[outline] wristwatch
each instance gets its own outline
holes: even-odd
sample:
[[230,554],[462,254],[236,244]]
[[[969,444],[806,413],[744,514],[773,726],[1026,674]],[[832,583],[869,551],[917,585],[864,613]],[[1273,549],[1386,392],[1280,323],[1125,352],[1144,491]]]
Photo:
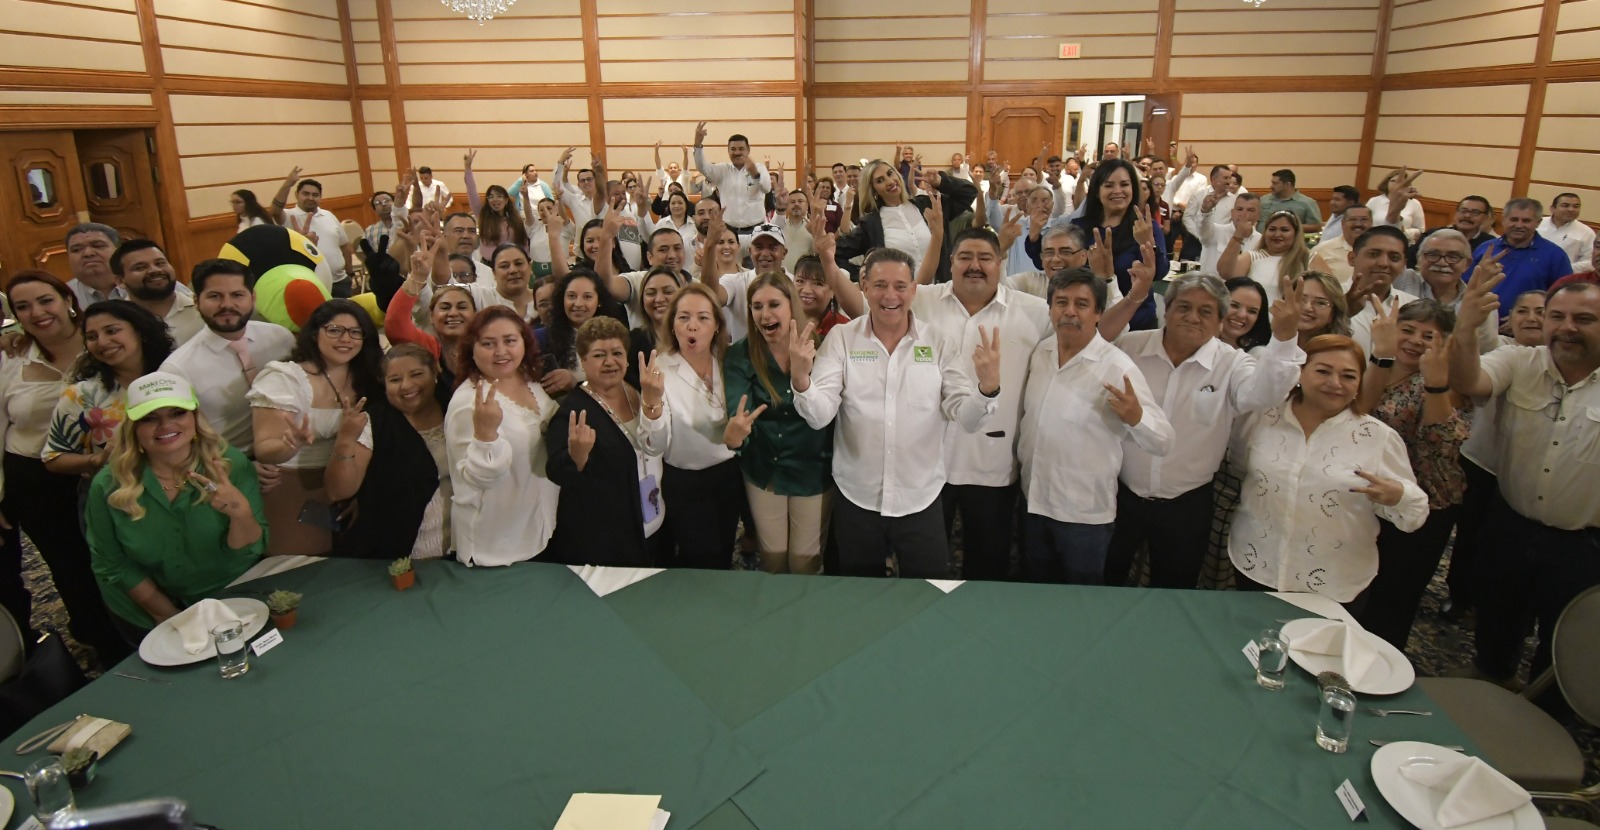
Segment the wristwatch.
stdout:
[[1385,369],[1392,368],[1395,363],[1395,357],[1379,357],[1374,355],[1369,358],[1369,362],[1377,367]]

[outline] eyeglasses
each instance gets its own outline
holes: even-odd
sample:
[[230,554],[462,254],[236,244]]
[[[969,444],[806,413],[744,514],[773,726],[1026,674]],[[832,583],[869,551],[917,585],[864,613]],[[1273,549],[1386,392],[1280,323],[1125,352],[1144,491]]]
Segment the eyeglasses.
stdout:
[[1480,209],[1463,207],[1459,207],[1456,212],[1470,216],[1481,216],[1486,215],[1487,211]]
[[1452,252],[1448,253],[1430,250],[1422,253],[1421,258],[1431,263],[1436,263],[1442,260],[1451,265],[1458,264],[1468,258],[1460,253]]
[[1552,394],[1555,400],[1544,408],[1544,412],[1553,422],[1558,420],[1566,394],[1567,388],[1564,383],[1557,383],[1552,389]]
[[337,340],[348,336],[350,340],[359,341],[364,340],[364,332],[358,327],[347,327],[335,325],[326,325],[320,330],[331,339]]
[[1075,256],[1079,254],[1084,253],[1084,249],[1062,249],[1058,252],[1062,256]]
[[1334,306],[1331,301],[1326,299],[1320,298],[1302,297],[1299,304],[1303,308],[1311,308],[1317,310],[1325,310],[1330,309]]

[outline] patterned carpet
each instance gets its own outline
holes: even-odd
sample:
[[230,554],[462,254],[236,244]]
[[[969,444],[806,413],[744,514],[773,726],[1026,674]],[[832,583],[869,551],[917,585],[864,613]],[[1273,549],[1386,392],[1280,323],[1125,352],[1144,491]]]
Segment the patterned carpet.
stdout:
[[[1448,565],[1448,552],[1445,563],[1432,582],[1413,630],[1407,651],[1421,676],[1438,676],[1453,668],[1469,664],[1473,654],[1473,619],[1470,615],[1458,624],[1440,617],[1439,608],[1446,595],[1443,575]],[[24,572],[29,589],[34,598],[33,624],[37,630],[50,629],[61,632],[81,664],[94,675],[93,650],[80,646],[66,634],[66,613],[50,581],[49,574],[30,543],[24,541]],[[1600,782],[1600,729],[1573,716],[1565,724],[1582,750],[1586,760],[1585,786]],[[1584,817],[1576,808],[1564,808],[1557,811],[1546,808],[1545,813]],[[953,565],[958,569],[960,558],[958,521]],[[1526,683],[1528,667],[1525,659],[1520,678]],[[735,568],[746,565],[735,556]]]

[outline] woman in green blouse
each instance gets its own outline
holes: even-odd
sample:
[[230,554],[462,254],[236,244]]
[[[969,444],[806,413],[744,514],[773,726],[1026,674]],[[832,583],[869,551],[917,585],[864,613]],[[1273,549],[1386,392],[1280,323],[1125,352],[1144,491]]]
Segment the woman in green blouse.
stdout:
[[739,451],[763,568],[772,573],[822,573],[822,549],[827,533],[832,448],[831,427],[820,430],[810,428],[794,408],[789,373],[789,344],[797,325],[795,311],[800,308],[793,282],[781,272],[770,272],[757,277],[749,286],[747,315],[748,337],[731,346],[724,360],[725,390],[730,416],[723,438],[728,447]]
[[259,486],[253,464],[216,434],[199,411],[192,385],[176,375],[156,371],[133,382],[127,392],[127,409],[107,465],[97,473],[90,487],[86,519],[93,568],[103,596],[124,636],[136,643],[151,628],[189,604],[221,590],[260,560],[266,546],[265,522]]

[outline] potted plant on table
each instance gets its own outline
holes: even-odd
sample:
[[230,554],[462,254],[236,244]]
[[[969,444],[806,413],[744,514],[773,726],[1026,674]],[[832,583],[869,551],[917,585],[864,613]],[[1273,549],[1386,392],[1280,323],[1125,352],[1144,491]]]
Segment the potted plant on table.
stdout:
[[99,756],[98,752],[79,747],[67,750],[60,757],[60,764],[67,775],[71,788],[75,790],[84,788],[93,780],[96,766]]
[[403,591],[408,589],[415,584],[415,573],[413,569],[412,562],[409,557],[403,557],[390,563],[388,567],[389,574],[396,590]]
[[282,630],[292,628],[297,620],[297,610],[302,598],[302,594],[284,590],[276,590],[269,595],[266,601],[269,609],[271,620],[278,629]]

